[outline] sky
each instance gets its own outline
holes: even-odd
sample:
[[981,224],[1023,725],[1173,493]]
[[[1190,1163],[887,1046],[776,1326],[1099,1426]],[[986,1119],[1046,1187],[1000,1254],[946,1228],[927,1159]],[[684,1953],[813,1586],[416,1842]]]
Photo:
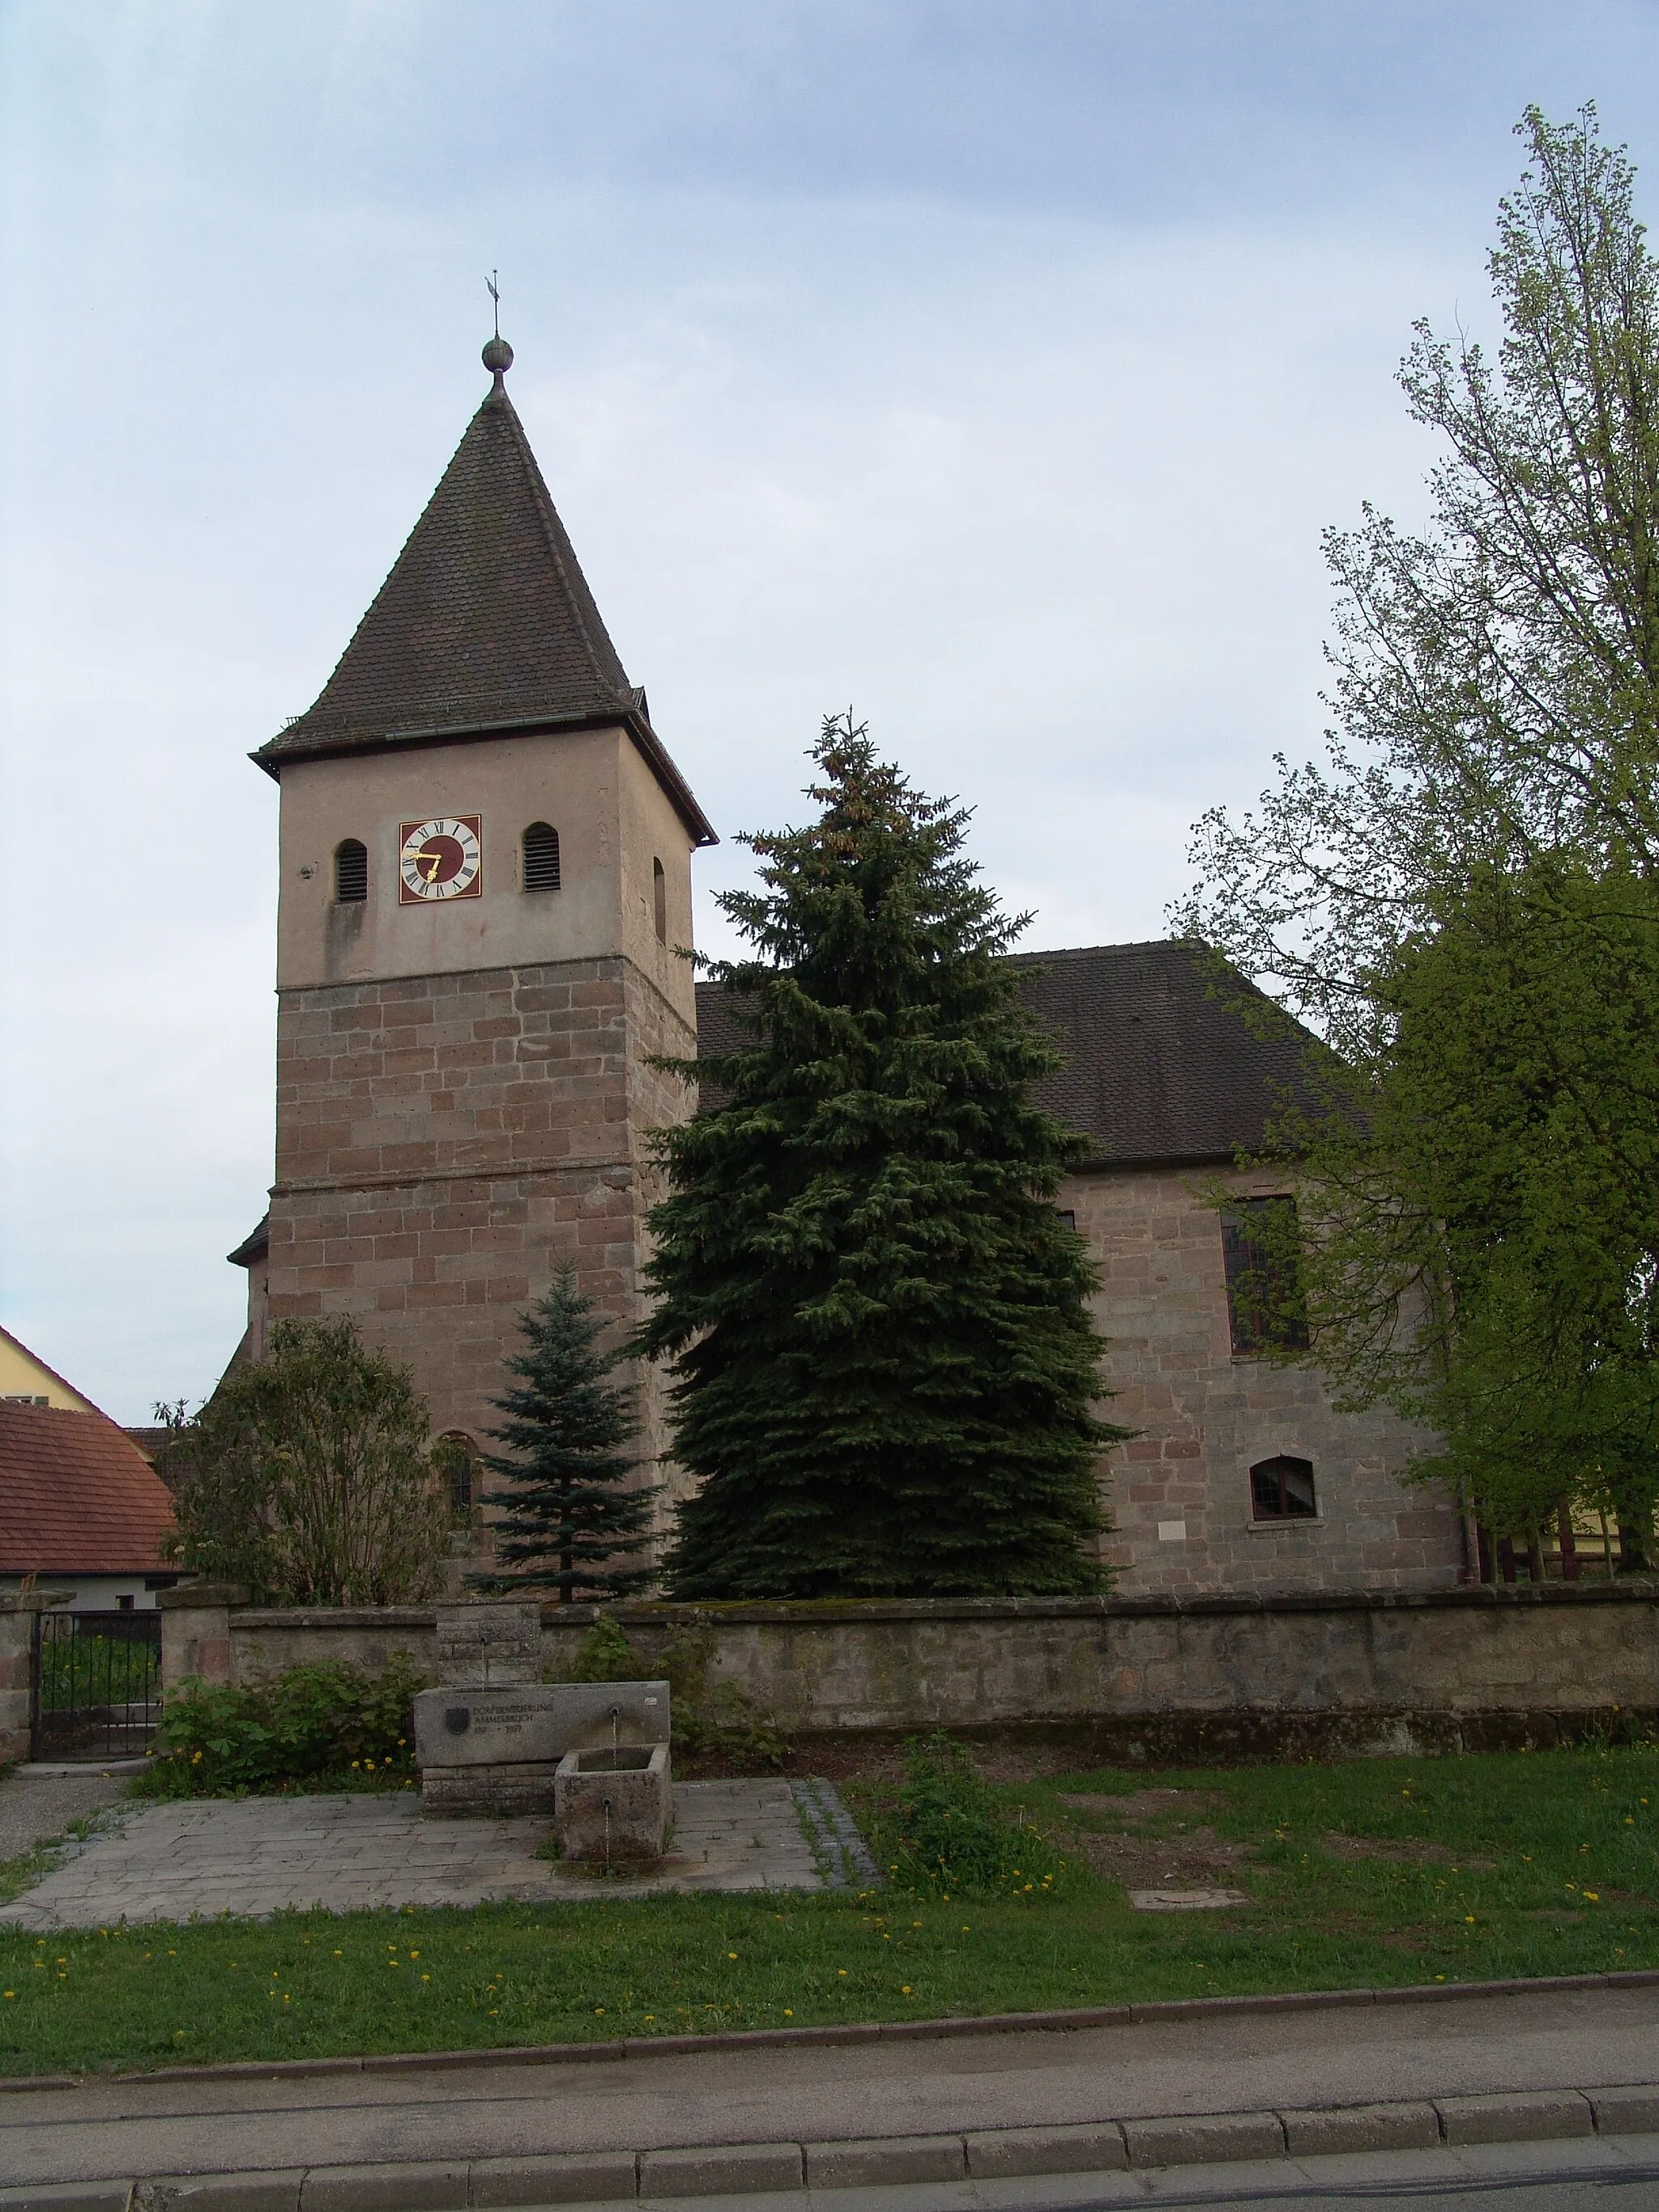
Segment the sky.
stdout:
[[1529,100],[1559,118],[1595,98],[1606,136],[1658,166],[1659,0],[0,0],[0,1322],[119,1419],[210,1390],[241,1331],[246,1279],[223,1256],[260,1218],[271,1173],[276,787],[246,757],[318,693],[483,394],[488,272],[498,268],[515,401],[630,678],[725,842],[699,860],[698,942],[730,946],[714,896],[747,876],[738,833],[804,818],[805,757],[823,714],[849,705],[920,786],[974,808],[973,852],[1037,948],[1156,938],[1185,881],[1188,827],[1208,805],[1249,804],[1283,751],[1315,750],[1330,596],[1319,540],[1366,501],[1414,523],[1434,453],[1393,381],[1414,319],[1492,337],[1484,256],[1523,157],[1511,130]]

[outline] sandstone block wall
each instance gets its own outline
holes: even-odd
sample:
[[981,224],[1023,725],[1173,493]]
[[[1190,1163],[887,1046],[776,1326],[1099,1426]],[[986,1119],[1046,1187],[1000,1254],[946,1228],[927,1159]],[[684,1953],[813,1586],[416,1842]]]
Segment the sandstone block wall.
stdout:
[[351,1315],[368,1341],[407,1364],[432,1407],[434,1427],[483,1434],[522,1308],[565,1263],[620,1326],[638,1318],[647,1120],[679,1118],[688,1109],[687,1087],[644,1065],[649,1054],[695,1052],[695,1033],[630,963],[610,958],[283,990],[279,1000],[276,1179],[270,1204],[270,1317]]
[[[672,1638],[697,1629],[710,1638],[710,1686],[729,1680],[803,1735],[1073,1730],[1128,1756],[1142,1747],[1163,1756],[1227,1744],[1261,1751],[1430,1749],[1519,1736],[1565,1719],[1659,1713],[1659,1591],[1650,1586],[1592,1585],[1497,1591],[1480,1588],[1403,1598],[1360,1593],[1268,1603],[1240,1599],[863,1601],[840,1605],[622,1606],[617,1614],[651,1668]],[[400,1650],[436,1677],[435,1612],[429,1608],[287,1611],[240,1607],[229,1613],[227,1668],[237,1680],[331,1655],[377,1667]],[[547,1607],[540,1614],[542,1678],[564,1680],[594,1607]],[[164,1637],[188,1625],[177,1609],[164,1611]],[[1489,1733],[1494,1720],[1516,1724],[1507,1737]]]
[[[1150,1169],[1092,1172],[1068,1180],[1057,1204],[1073,1212],[1103,1275],[1095,1314],[1108,1346],[1104,1373],[1115,1393],[1106,1416],[1140,1433],[1105,1461],[1114,1534],[1104,1548],[1122,1595],[1449,1588],[1465,1564],[1460,1516],[1443,1488],[1401,1484],[1398,1475],[1423,1437],[1385,1409],[1340,1414],[1316,1369],[1281,1367],[1232,1352],[1219,1213],[1201,1197],[1205,1171]],[[1315,1521],[1256,1522],[1251,1516],[1250,1466],[1282,1453],[1312,1462],[1320,1513]],[[1283,1184],[1230,1173],[1240,1192],[1271,1194]]]

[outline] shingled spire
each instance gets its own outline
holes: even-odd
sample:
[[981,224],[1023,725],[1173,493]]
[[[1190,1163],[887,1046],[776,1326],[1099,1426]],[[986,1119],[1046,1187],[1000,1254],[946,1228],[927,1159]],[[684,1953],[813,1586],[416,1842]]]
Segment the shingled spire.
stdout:
[[[451,739],[557,724],[628,723],[682,805],[696,804],[647,722],[643,693],[630,686],[503,383],[513,349],[497,336],[483,350],[494,380],[429,501],[316,702],[252,757],[275,775],[287,761],[374,748],[400,740]],[[693,825],[701,842],[714,835],[698,810]]]

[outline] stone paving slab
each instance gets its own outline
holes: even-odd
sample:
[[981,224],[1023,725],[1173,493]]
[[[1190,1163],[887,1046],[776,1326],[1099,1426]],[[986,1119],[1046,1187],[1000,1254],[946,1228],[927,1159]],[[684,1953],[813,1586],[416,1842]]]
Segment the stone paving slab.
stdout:
[[434,1820],[423,1816],[417,1798],[374,1796],[207,1800],[132,1808],[112,1832],[98,1837],[0,1913],[0,1923],[37,1929],[264,1914],[285,1909],[368,1910],[406,1905],[469,1907],[489,1901],[605,1898],[666,1892],[820,1887],[824,1880],[805,1836],[789,1782],[769,1778],[676,1784],[673,1853],[649,1880],[606,1880],[574,1873],[535,1856],[550,1826],[544,1816]]

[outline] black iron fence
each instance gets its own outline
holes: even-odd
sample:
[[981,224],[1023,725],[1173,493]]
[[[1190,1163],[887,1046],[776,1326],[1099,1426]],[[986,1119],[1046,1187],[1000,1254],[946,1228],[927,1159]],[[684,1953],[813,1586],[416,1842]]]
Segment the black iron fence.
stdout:
[[52,1612],[36,1615],[32,1711],[33,1755],[36,1759],[92,1761],[140,1754],[154,1736],[161,1717],[161,1613],[134,1611]]

